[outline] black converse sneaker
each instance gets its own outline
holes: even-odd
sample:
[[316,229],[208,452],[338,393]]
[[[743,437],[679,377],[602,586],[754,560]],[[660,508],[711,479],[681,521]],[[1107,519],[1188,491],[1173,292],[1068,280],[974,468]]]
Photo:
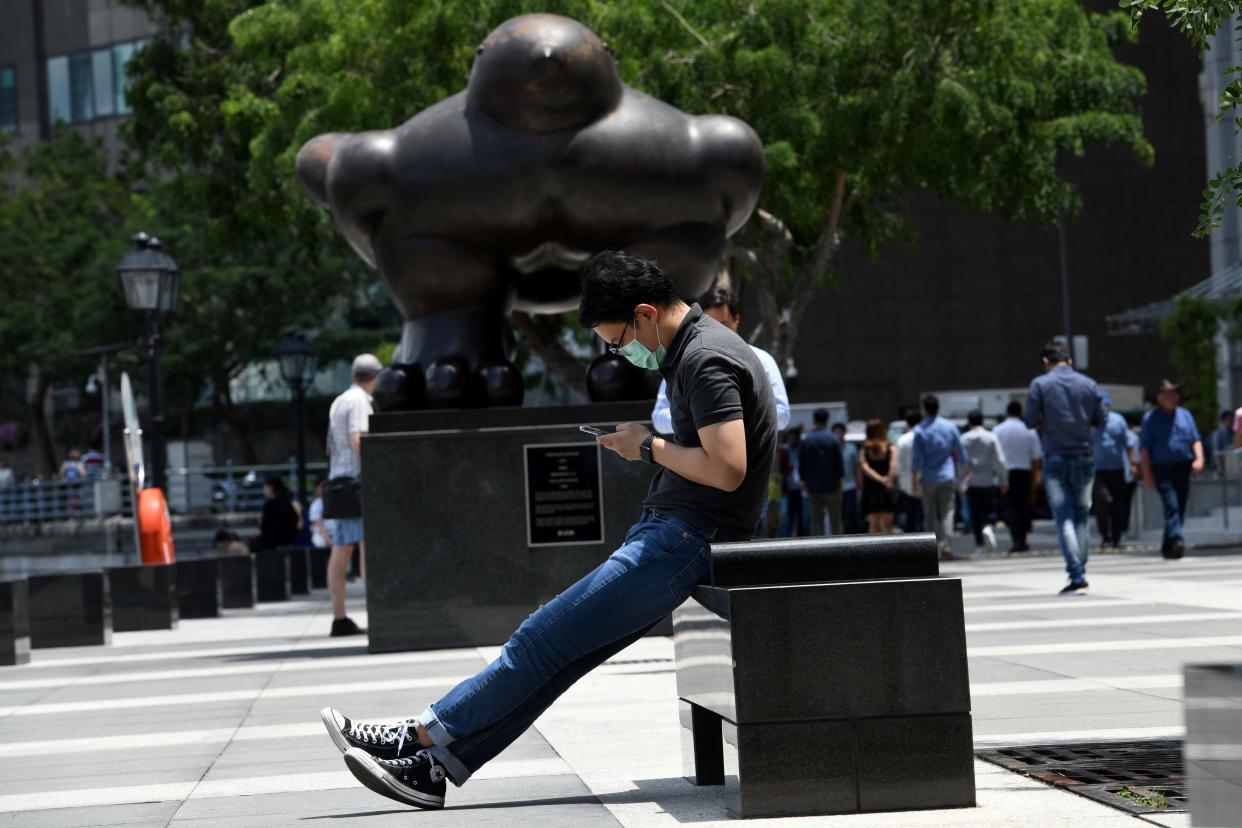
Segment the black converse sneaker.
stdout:
[[321,710],[321,718],[333,742],[343,753],[354,747],[382,759],[396,759],[403,755],[408,756],[421,748],[415,729],[415,722],[411,719],[393,723],[373,723],[350,720],[334,708],[328,707]]
[[443,809],[446,787],[446,774],[443,768],[435,762],[429,751],[423,748],[412,756],[398,759],[380,759],[356,748],[350,748],[345,754],[345,763],[353,775],[367,788],[388,798],[416,807],[426,809]]

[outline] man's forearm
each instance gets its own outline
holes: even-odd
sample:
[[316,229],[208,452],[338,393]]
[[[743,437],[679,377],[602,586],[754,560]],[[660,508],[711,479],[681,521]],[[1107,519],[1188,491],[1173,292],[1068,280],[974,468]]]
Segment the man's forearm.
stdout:
[[681,446],[657,436],[652,443],[652,457],[660,465],[688,480],[728,492],[735,491],[743,482],[747,472],[744,456],[739,466],[711,457],[703,448]]

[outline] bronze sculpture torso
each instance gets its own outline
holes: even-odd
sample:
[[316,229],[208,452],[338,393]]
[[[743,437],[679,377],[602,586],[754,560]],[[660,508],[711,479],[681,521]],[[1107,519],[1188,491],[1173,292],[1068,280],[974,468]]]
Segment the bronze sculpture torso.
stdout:
[[296,168],[306,191],[330,209],[353,248],[379,270],[406,323],[393,371],[381,381],[376,399],[390,408],[520,403],[522,379],[504,357],[503,318],[509,309],[557,313],[577,306],[578,265],[599,249],[618,248],[656,260],[675,280],[684,297],[698,296],[712,284],[727,236],[739,229],[755,207],[763,175],[762,147],[755,133],[741,121],[723,116],[692,116],[621,84],[612,55],[594,34],[573,20],[552,15],[525,15],[503,23],[481,45],[465,90],[428,108],[394,130],[319,136],[302,147]]

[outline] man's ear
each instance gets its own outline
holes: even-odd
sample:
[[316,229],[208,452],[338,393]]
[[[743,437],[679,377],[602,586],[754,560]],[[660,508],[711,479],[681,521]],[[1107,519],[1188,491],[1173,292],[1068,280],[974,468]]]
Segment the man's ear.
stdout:
[[644,303],[636,306],[634,312],[635,316],[644,318],[650,320],[654,320],[658,314],[658,310],[654,305]]

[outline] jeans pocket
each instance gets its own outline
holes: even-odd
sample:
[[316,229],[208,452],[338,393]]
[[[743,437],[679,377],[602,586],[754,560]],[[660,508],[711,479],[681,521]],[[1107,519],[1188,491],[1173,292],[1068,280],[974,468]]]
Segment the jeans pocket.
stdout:
[[695,587],[707,581],[710,573],[710,545],[701,546],[684,568],[669,580],[670,589],[676,606],[684,602],[690,595]]

